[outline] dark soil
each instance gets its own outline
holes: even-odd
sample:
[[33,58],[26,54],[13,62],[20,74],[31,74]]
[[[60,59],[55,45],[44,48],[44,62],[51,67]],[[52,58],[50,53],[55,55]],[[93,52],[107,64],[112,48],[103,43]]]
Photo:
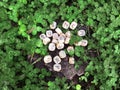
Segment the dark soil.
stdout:
[[[49,71],[51,71],[52,75],[52,77],[47,77],[46,79],[47,81],[52,80],[54,80],[56,76],[57,77],[65,77],[69,80],[67,80],[68,82],[73,81],[75,85],[76,84],[79,83],[84,87],[90,87],[88,86],[92,84],[90,83],[93,79],[92,75],[91,77],[90,75],[89,80],[86,84],[86,82],[79,82],[79,76],[83,75],[86,67],[88,65],[89,61],[89,60],[86,62],[83,61],[83,62],[80,67],[76,70],[74,66],[75,65],[71,65],[68,63],[68,59],[69,57],[67,54],[67,57],[61,60],[63,61],[61,62],[62,70],[59,72],[57,72],[53,71],[53,68],[54,62],[48,63],[50,64],[46,64],[43,62],[43,58],[39,61],[34,64],[35,68],[41,68],[39,69],[45,68]],[[89,38],[90,37],[91,37],[92,32],[93,33],[91,29],[89,27],[82,25],[78,25],[77,29],[79,30],[82,29],[86,31]],[[89,50],[85,50],[87,51],[87,55],[91,57],[95,57],[99,56],[99,52],[97,50],[93,49]],[[28,57],[28,61],[31,63],[35,62],[35,61],[42,56],[36,54],[33,56],[29,55]],[[55,50],[55,52],[52,52],[48,51],[51,56],[53,57],[57,55],[58,55],[59,50]],[[75,56],[75,59],[78,60],[79,60],[79,58]],[[65,48],[66,48],[70,45],[66,45]]]
[[[86,67],[87,65],[86,61],[85,63],[84,61],[83,63],[79,68],[77,71],[74,66],[75,65],[70,65],[68,62],[68,57],[67,57],[63,59],[62,60],[61,64],[62,66],[62,70],[59,72],[57,72],[53,71],[53,66],[54,62],[48,63],[50,64],[45,64],[43,61],[43,57],[42,60],[39,61],[34,64],[35,68],[41,68],[39,69],[45,68],[50,71],[52,72],[53,77],[49,77],[49,80],[54,80],[54,78],[58,76],[59,77],[65,77],[70,80],[72,80],[75,84],[78,83],[79,83],[79,76],[83,75]],[[36,54],[32,57],[30,56],[28,56],[28,60],[31,64],[32,63],[36,60],[41,57],[42,56],[40,56]],[[94,50],[90,50],[89,52],[88,50],[88,53],[90,57],[94,57],[98,56],[98,52]],[[53,56],[54,56],[58,54],[58,51],[57,53],[51,52],[49,53]]]

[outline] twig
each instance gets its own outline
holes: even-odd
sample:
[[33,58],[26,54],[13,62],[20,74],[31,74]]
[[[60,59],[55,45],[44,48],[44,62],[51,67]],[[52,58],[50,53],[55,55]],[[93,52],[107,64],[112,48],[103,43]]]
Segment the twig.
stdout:
[[42,58],[41,57],[39,58],[32,63],[32,65],[33,65],[41,60]]
[[34,55],[35,54],[32,54],[30,60],[31,63]]
[[26,32],[29,34],[30,34],[34,29],[35,28],[32,28]]

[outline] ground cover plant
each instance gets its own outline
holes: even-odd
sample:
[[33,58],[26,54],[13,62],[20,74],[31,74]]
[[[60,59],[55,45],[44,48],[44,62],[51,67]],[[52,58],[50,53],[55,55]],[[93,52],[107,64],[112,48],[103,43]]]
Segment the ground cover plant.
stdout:
[[[0,90],[119,90],[120,88],[120,48],[120,6],[120,0],[48,0],[1,0],[0,3],[0,62]],[[43,61],[43,57],[49,53],[47,46],[43,44],[42,40],[40,40],[39,35],[46,32],[49,28],[49,26],[54,20],[61,25],[63,21],[67,21],[70,23],[73,21],[77,22],[80,26],[77,28],[87,30],[87,34],[84,38],[89,41],[88,46],[84,47],[76,47],[74,54],[78,56],[77,61],[78,61],[75,65],[77,71],[81,65],[85,63],[85,68],[83,74],[79,76],[75,75],[72,79],[67,79],[63,74],[56,72],[52,71],[45,65]],[[71,43],[73,43],[78,38],[75,36],[73,36]]]

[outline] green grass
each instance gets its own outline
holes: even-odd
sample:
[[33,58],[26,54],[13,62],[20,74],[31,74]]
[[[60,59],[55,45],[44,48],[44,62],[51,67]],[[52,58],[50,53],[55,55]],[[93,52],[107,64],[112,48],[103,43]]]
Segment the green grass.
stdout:
[[[84,49],[76,49],[75,54],[89,63],[85,71],[89,75],[84,75],[83,79],[80,79],[78,85],[80,85],[82,89],[89,90],[116,90],[120,89],[120,54],[120,15],[120,0],[98,0],[100,1],[94,0],[50,0],[51,1],[45,0],[1,0],[0,3],[0,60],[0,90],[37,90],[57,90],[72,90],[78,90],[79,86],[73,85],[72,80],[69,84],[65,81],[55,77],[53,81],[48,80],[48,82],[44,79],[47,77],[52,77],[51,72],[48,72],[44,69],[40,69],[34,68],[31,64],[27,62],[27,55],[32,55],[36,53],[42,56],[47,55],[47,47],[43,45],[39,39],[38,33],[44,33],[49,28],[49,24],[54,20],[58,20],[59,24],[61,24],[61,21],[66,20],[70,22],[76,21],[89,27],[93,33],[89,36],[91,37],[86,37],[89,42],[89,44],[86,50],[94,49],[100,52],[99,56],[95,57],[91,57],[84,55]],[[84,79],[91,82],[85,82],[91,84],[88,86],[82,86]],[[55,89],[51,86],[55,83],[56,87]],[[90,77],[93,77],[93,80],[89,81]],[[86,60],[86,58],[89,59],[90,60]],[[74,37],[73,40],[74,42]]]

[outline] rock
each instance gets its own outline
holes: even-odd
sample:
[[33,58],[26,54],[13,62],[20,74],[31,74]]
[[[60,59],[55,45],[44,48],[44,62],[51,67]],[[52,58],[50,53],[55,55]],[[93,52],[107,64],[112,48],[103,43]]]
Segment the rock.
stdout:
[[67,44],[69,44],[70,40],[70,38],[68,37],[66,38],[64,43]]
[[62,25],[62,26],[64,29],[68,29],[70,25],[70,23],[66,21],[64,21]]
[[56,39],[52,39],[52,43],[53,43],[57,44],[58,42],[58,40]]
[[40,34],[39,38],[40,36],[40,40],[41,38],[42,40],[46,38],[46,35],[44,34]]
[[59,53],[60,58],[65,58],[66,56],[66,54],[64,50],[61,50]]
[[59,50],[64,48],[64,44],[59,42],[58,44],[57,42],[57,49],[59,49]]
[[55,51],[55,47],[56,48],[54,43],[50,43],[48,47],[49,51]]
[[57,27],[57,23],[55,21],[51,24],[50,25],[50,29],[55,29]]
[[67,49],[68,52],[73,51],[74,51],[74,47],[72,46],[68,46]]
[[69,64],[75,64],[75,60],[74,57],[69,57]]
[[53,33],[53,39],[58,39],[58,33]]
[[64,59],[61,63],[62,68],[61,73],[63,73],[64,76],[68,79],[72,80],[75,75],[76,75],[80,76],[84,74],[85,69],[87,65],[88,64],[84,63],[76,70],[74,66],[74,64],[69,64],[68,61],[64,61]]
[[63,33],[61,32],[63,31],[59,28],[56,28],[55,31],[59,34]]
[[68,31],[65,33],[66,37],[69,37],[70,39],[71,35],[71,33],[72,32]]
[[83,47],[87,46],[88,42],[87,40],[82,40],[76,43],[73,44],[76,46],[85,46]]
[[52,37],[53,33],[52,30],[47,30],[46,33],[47,38],[48,37]]
[[61,58],[59,56],[55,56],[53,59],[53,61],[57,64],[61,62]]
[[46,45],[50,42],[50,38],[46,37],[47,38],[43,39],[43,44]]
[[88,42],[87,40],[81,40],[79,43],[80,46],[87,46]]
[[74,79],[73,78],[76,74],[77,73],[76,69],[75,69],[73,64],[69,64],[67,60],[66,62],[64,62],[60,65],[62,65],[62,70],[61,71],[66,78],[72,80],[70,79]]
[[61,64],[54,64],[53,66],[53,70],[59,72],[61,71]]
[[87,66],[87,63],[83,63],[79,68],[77,71],[77,75],[79,76],[83,75]]
[[70,25],[70,29],[74,30],[77,26],[77,24],[74,20]]
[[77,32],[78,36],[85,36],[86,34],[85,30],[80,30]]
[[66,38],[64,34],[60,34],[60,36],[58,38],[58,42],[60,43],[64,43],[65,39]]
[[52,57],[50,55],[46,55],[44,58],[44,63],[47,63],[45,64],[52,62]]
[[61,33],[60,36],[62,36],[65,40],[66,36],[64,33],[63,33]]

